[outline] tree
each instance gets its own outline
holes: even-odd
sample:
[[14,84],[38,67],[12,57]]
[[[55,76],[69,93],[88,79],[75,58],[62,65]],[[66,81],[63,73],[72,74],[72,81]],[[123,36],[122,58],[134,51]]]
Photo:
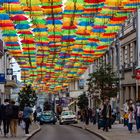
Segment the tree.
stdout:
[[23,88],[19,93],[18,96],[19,94],[19,105],[21,110],[23,110],[26,104],[27,104],[31,105],[29,106],[32,107],[36,104],[37,98],[37,96],[35,92],[31,86],[32,85],[27,85],[24,87]]
[[98,68],[97,69],[97,70],[90,74],[89,75],[89,79],[87,79],[88,83],[86,84],[88,84],[88,88],[87,92],[90,94],[93,94],[95,91],[97,89],[101,91],[101,98],[102,100],[105,96],[110,97],[116,97],[117,95],[118,90],[118,86],[119,78],[117,77],[115,71],[114,73],[110,64],[106,64],[102,62]]
[[85,93],[83,94],[78,97],[78,101],[77,106],[78,104],[79,109],[82,109],[80,110],[87,108],[88,106],[88,99]]

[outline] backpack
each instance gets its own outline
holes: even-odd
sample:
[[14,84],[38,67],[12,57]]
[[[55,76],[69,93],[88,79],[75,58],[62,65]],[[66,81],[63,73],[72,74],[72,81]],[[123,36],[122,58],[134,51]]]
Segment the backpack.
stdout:
[[13,113],[13,106],[9,104],[5,106],[5,115],[8,117],[12,117]]
[[140,106],[137,106],[137,116],[140,116]]

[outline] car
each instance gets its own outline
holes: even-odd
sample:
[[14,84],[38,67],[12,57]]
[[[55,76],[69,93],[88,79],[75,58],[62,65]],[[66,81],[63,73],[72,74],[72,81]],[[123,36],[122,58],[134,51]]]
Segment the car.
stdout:
[[57,120],[55,113],[52,111],[46,111],[42,113],[41,114],[39,117],[40,126],[41,125],[43,125],[45,123],[50,123],[54,124],[58,121]]
[[65,124],[71,124],[78,123],[77,117],[73,111],[62,111],[61,115],[60,116],[59,123],[60,125]]

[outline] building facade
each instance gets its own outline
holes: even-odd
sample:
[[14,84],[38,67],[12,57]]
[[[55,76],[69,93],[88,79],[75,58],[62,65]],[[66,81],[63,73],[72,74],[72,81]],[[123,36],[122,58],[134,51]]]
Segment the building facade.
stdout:
[[116,74],[119,79],[119,91],[116,100],[114,100],[116,103],[117,104],[118,102],[121,109],[123,108],[123,105],[127,99],[131,99],[134,101],[136,101],[140,95],[138,94],[137,90],[137,86],[136,73],[135,73],[137,65],[138,57],[137,59],[138,54],[137,49],[138,45],[137,44],[137,34],[136,30],[137,22],[137,16],[136,14],[132,14],[128,20],[127,20],[122,28],[119,33],[117,37],[111,45],[107,52],[102,57],[95,61],[95,65],[94,69],[96,69],[96,68],[99,64],[100,59],[101,59],[106,63],[110,63],[112,66],[113,71],[117,73]]
[[138,54],[137,49],[138,46],[137,41],[137,36],[136,27],[139,26],[136,21],[138,20],[136,15],[133,14],[131,18],[124,24],[126,25],[122,27],[122,30],[119,35],[120,51],[120,64],[119,68],[120,72],[120,106],[123,107],[123,105],[127,99],[131,99],[135,101],[138,99],[137,85],[136,74],[135,72],[136,70],[138,60],[137,58]]
[[14,79],[11,65],[12,59],[13,58],[9,55],[8,51],[4,48],[4,42],[2,41],[2,37],[0,32],[0,103],[1,103],[5,100],[3,99],[10,98],[11,92],[12,94],[12,89],[16,87],[17,87],[16,79]]

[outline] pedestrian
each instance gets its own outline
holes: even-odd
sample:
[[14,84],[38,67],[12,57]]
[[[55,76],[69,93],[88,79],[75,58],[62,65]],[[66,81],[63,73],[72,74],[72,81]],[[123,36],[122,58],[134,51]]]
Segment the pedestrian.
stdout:
[[140,132],[140,103],[139,99],[136,103],[136,109],[135,113],[136,123],[137,132]]
[[108,97],[107,98],[106,96],[105,101],[103,105],[102,115],[104,124],[103,131],[109,132],[108,131],[109,126],[111,129],[111,118],[112,118],[111,114],[112,110],[111,109],[111,105],[109,104],[109,100],[110,101]]
[[22,122],[23,118],[23,111],[19,111],[18,116],[18,124],[19,126]]
[[37,111],[35,110],[33,114],[33,119],[35,123],[37,120]]
[[129,104],[129,100],[126,100],[126,101],[123,107],[124,112],[123,117],[123,119],[124,127],[128,125],[128,116]]
[[13,112],[13,109],[11,103],[10,105],[10,100],[9,99],[5,99],[4,102],[4,104],[2,106],[2,115],[3,127],[4,137],[7,137],[9,132],[10,123]]
[[91,123],[93,120],[92,113],[92,109],[90,108],[88,109],[89,113],[89,119]]
[[101,119],[102,113],[102,109],[100,108],[98,109],[97,110],[97,119],[99,122],[100,117]]
[[128,129],[130,132],[131,133],[132,133],[133,123],[133,108],[131,106],[128,111]]
[[90,120],[89,115],[89,109],[87,107],[84,111],[84,117],[85,129],[89,124],[89,118]]
[[78,116],[78,120],[80,120],[81,116],[81,110],[78,110],[77,115]]
[[10,123],[10,129],[11,135],[12,137],[16,137],[17,135],[17,129],[18,121],[19,107],[18,105],[15,105],[15,101],[13,100],[12,99],[11,104],[13,108],[13,112]]
[[96,114],[96,109],[97,108],[93,107],[92,112],[92,121],[93,125],[96,124],[96,116],[97,112]]
[[23,119],[25,123],[25,136],[30,136],[29,131],[29,127],[31,123],[31,122],[30,118],[33,112],[32,108],[31,108],[29,103],[27,104],[26,105],[23,112]]
[[124,127],[128,125],[128,111],[127,113],[125,112],[124,111],[123,118]]
[[134,112],[135,112],[135,107],[134,103],[132,99],[129,99],[129,108],[132,107]]

